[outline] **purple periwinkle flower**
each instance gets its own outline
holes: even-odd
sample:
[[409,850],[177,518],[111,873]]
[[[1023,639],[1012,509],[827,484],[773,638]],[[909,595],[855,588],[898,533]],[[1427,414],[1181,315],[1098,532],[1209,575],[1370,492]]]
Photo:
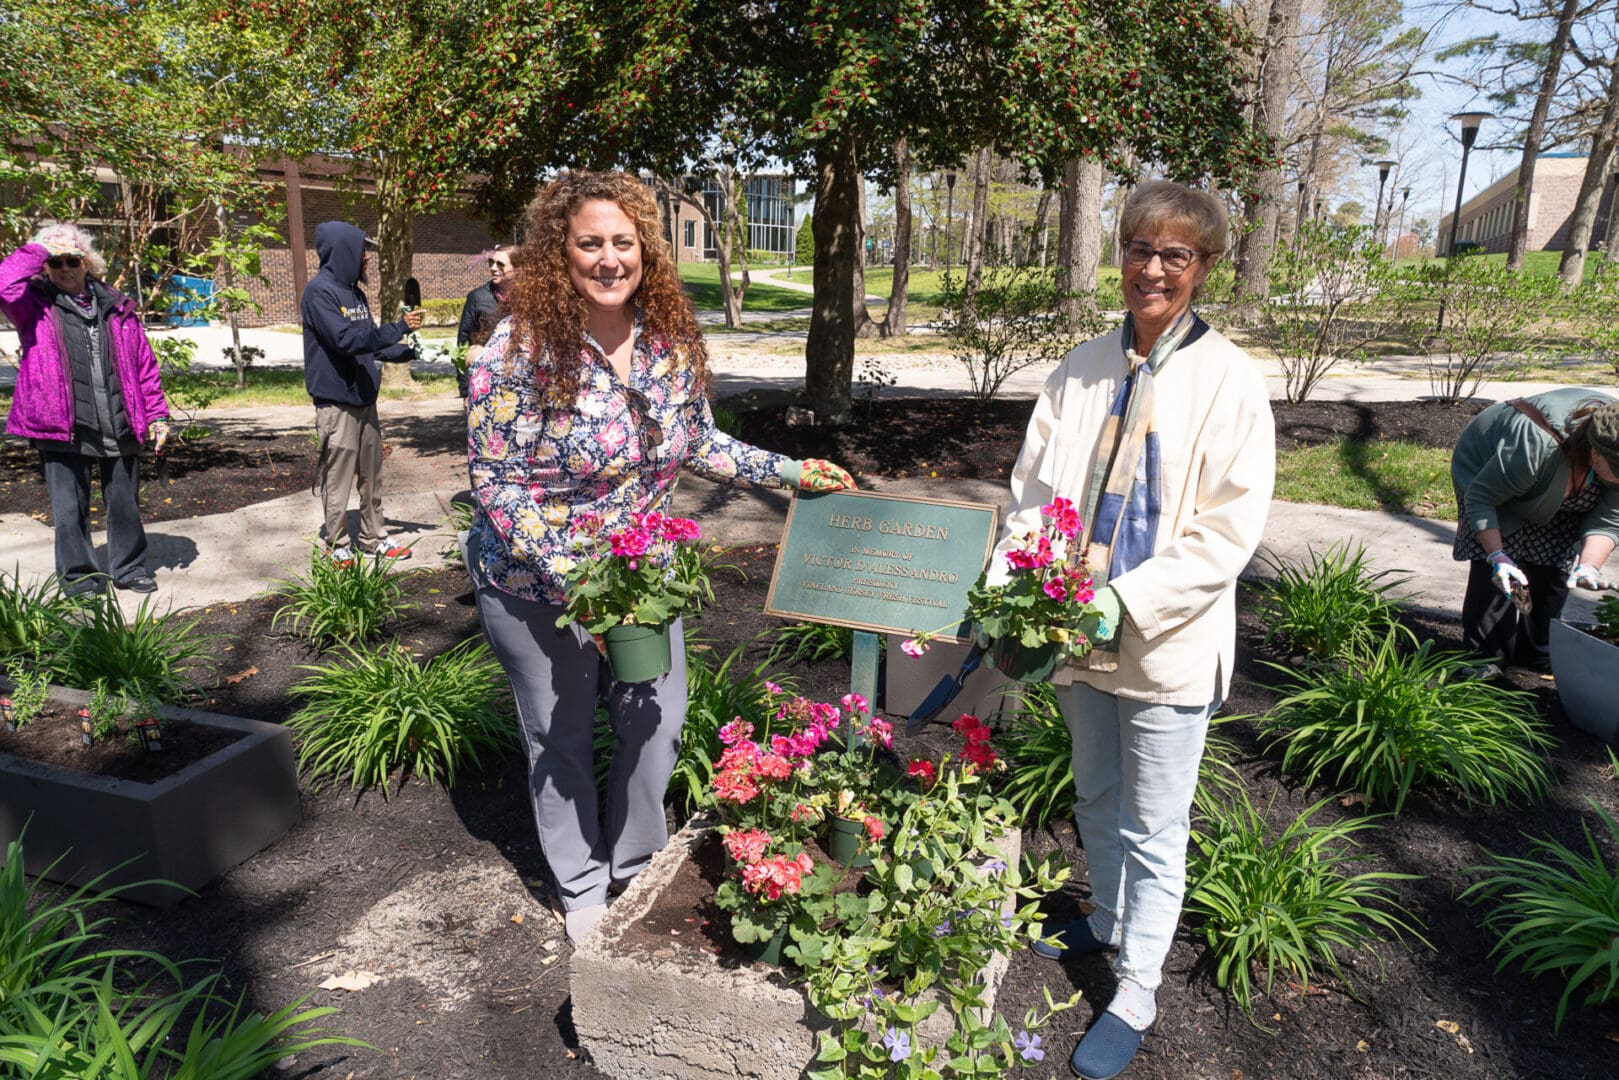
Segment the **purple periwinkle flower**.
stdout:
[[911,1041],[908,1034],[894,1027],[889,1027],[882,1041],[882,1045],[889,1050],[889,1057],[891,1061],[897,1062],[905,1060],[911,1055]]
[[1023,1030],[1013,1039],[1013,1046],[1019,1053],[1023,1061],[1032,1063],[1042,1061],[1046,1053],[1040,1048],[1041,1037],[1037,1035],[1031,1035],[1027,1030]]
[[879,987],[873,986],[867,995],[865,1000],[866,1008],[870,1011],[876,1009],[880,1003],[886,999],[886,993]]
[[939,923],[933,931],[933,936],[940,938],[946,936],[952,932],[953,928],[951,919],[947,918]]
[[998,858],[990,860],[984,864],[982,868],[985,873],[991,876],[994,876],[1007,870],[1007,863]]

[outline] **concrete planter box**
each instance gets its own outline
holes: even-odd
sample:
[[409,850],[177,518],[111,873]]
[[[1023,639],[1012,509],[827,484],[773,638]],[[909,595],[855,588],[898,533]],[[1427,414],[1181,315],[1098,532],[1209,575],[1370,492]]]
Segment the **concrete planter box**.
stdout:
[[[278,725],[167,706],[161,718],[241,731],[245,737],[159,781],[146,783],[73,772],[0,752],[0,846],[24,834],[26,871],[76,886],[105,873],[104,886],[162,879],[194,891],[275,841],[299,819],[300,807],[290,731]],[[188,893],[166,885],[143,885],[120,894],[124,897],[161,907],[176,903]],[[51,698],[77,708],[90,699],[86,692],[52,687]]]
[[1619,684],[1619,646],[1574,628],[1561,620],[1555,620],[1550,624],[1549,644],[1551,665],[1559,695],[1565,710],[1574,726],[1612,743],[1619,741],[1619,696],[1615,689]]
[[[651,949],[622,943],[623,933],[651,910],[707,829],[697,822],[678,833],[610,909],[589,938],[574,951],[571,987],[574,1025],[597,1070],[617,1080],[794,1080],[815,1059],[818,1032],[831,1026],[781,970],[758,964],[731,967],[711,953],[672,945]],[[946,1009],[939,1010],[916,1030],[920,1045],[941,1045],[953,1023]],[[998,954],[983,972],[987,1010],[991,1010],[1009,958]],[[1021,858],[1021,835],[1015,829],[1002,836],[999,853],[1010,864]]]

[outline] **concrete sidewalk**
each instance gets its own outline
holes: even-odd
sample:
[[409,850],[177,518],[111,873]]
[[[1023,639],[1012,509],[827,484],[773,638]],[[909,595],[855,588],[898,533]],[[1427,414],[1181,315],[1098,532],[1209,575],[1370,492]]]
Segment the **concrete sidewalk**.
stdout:
[[[193,607],[245,599],[268,589],[275,581],[305,572],[319,525],[319,507],[313,494],[297,493],[230,513],[149,525],[149,564],[159,582],[158,606]],[[452,397],[381,402],[384,439],[393,449],[383,467],[384,509],[392,534],[415,547],[409,567],[442,565],[454,542],[449,503],[468,497],[461,402]],[[1454,524],[1391,514],[1278,502],[1273,505],[1262,549],[1275,557],[1299,560],[1340,538],[1365,545],[1371,565],[1410,578],[1406,588],[1423,608],[1458,616],[1466,569],[1450,557]],[[706,535],[726,543],[774,543],[780,539],[788,498],[785,492],[720,486],[683,473],[675,498],[676,512],[700,520]],[[25,514],[0,515],[0,568],[34,581],[53,571],[52,529]],[[945,497],[1005,505],[1007,490],[1003,481],[871,479],[870,489],[909,497]],[[242,410],[209,410],[205,419],[219,426],[283,431],[313,428],[313,407],[289,406]],[[1414,397],[1412,383],[1383,377],[1362,387],[1362,399]],[[728,388],[792,383],[791,377],[758,378],[732,368]],[[1585,594],[1575,594],[1567,610],[1572,619],[1588,618],[1595,605]],[[945,392],[920,369],[910,389]],[[133,611],[142,598],[123,593],[126,610]],[[1521,383],[1507,389],[1512,396],[1526,391]],[[1257,560],[1248,572],[1264,572]]]

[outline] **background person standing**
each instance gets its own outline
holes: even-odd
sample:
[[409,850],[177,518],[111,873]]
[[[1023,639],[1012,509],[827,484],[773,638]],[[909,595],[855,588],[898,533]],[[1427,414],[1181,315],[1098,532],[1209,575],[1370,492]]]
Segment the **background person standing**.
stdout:
[[56,572],[67,594],[102,592],[105,586],[89,527],[91,469],[97,468],[107,512],[109,576],[118,588],[151,594],[158,586],[145,564],[147,542],[139,511],[139,453],[149,435],[160,450],[168,434],[166,402],[161,388],[159,368],[134,303],[102,280],[106,266],[88,233],[71,224],[50,225],[0,263],[0,307],[18,330],[22,350],[6,433],[30,438],[41,453],[54,524]]
[[347,541],[347,506],[350,487],[358,487],[360,506],[357,546],[362,552],[395,559],[409,558],[410,549],[391,540],[385,531],[381,500],[382,441],[376,404],[380,387],[379,362],[408,362],[412,351],[400,339],[423,324],[422,310],[408,311],[403,319],[377,326],[361,288],[372,253],[366,250],[367,239],[357,227],[343,222],[324,222],[314,230],[320,267],[301,297],[306,388],[316,408],[316,426],[320,441],[318,483],[324,514],[322,535],[332,559],[343,563],[354,558]]
[[[483,346],[500,317],[500,309],[508,301],[509,289],[515,270],[514,258],[518,249],[512,245],[498,245],[488,258],[489,281],[471,290],[465,300],[458,326],[457,346]],[[457,371],[458,388],[462,399],[469,395],[467,371]],[[468,366],[476,357],[476,352],[468,355]]]

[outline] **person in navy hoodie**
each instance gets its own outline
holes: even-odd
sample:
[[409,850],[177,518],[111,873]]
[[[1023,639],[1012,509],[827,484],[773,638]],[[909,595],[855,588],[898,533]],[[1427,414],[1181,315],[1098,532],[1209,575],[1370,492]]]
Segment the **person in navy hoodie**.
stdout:
[[364,233],[345,222],[325,222],[316,227],[315,240],[321,268],[303,292],[300,304],[303,333],[306,388],[316,408],[316,426],[319,439],[319,486],[324,515],[323,535],[330,557],[341,564],[351,563],[355,555],[347,540],[347,507],[350,488],[357,485],[360,503],[358,550],[389,559],[409,558],[410,549],[391,540],[384,529],[380,479],[382,448],[377,402],[380,383],[378,362],[408,362],[412,350],[400,340],[423,323],[423,311],[410,311],[402,319],[377,326],[361,288],[372,256]]
[[[168,433],[168,412],[157,363],[134,303],[103,280],[107,268],[88,233],[73,224],[50,224],[0,263],[0,309],[19,332],[21,352],[6,433],[31,439],[40,452],[54,520],[56,573],[65,592],[74,595],[104,591],[109,577],[118,588],[149,594],[158,587],[145,562],[147,540],[139,512],[139,455],[148,438],[160,452]],[[107,513],[109,574],[101,573],[89,525],[91,471],[98,472]]]

